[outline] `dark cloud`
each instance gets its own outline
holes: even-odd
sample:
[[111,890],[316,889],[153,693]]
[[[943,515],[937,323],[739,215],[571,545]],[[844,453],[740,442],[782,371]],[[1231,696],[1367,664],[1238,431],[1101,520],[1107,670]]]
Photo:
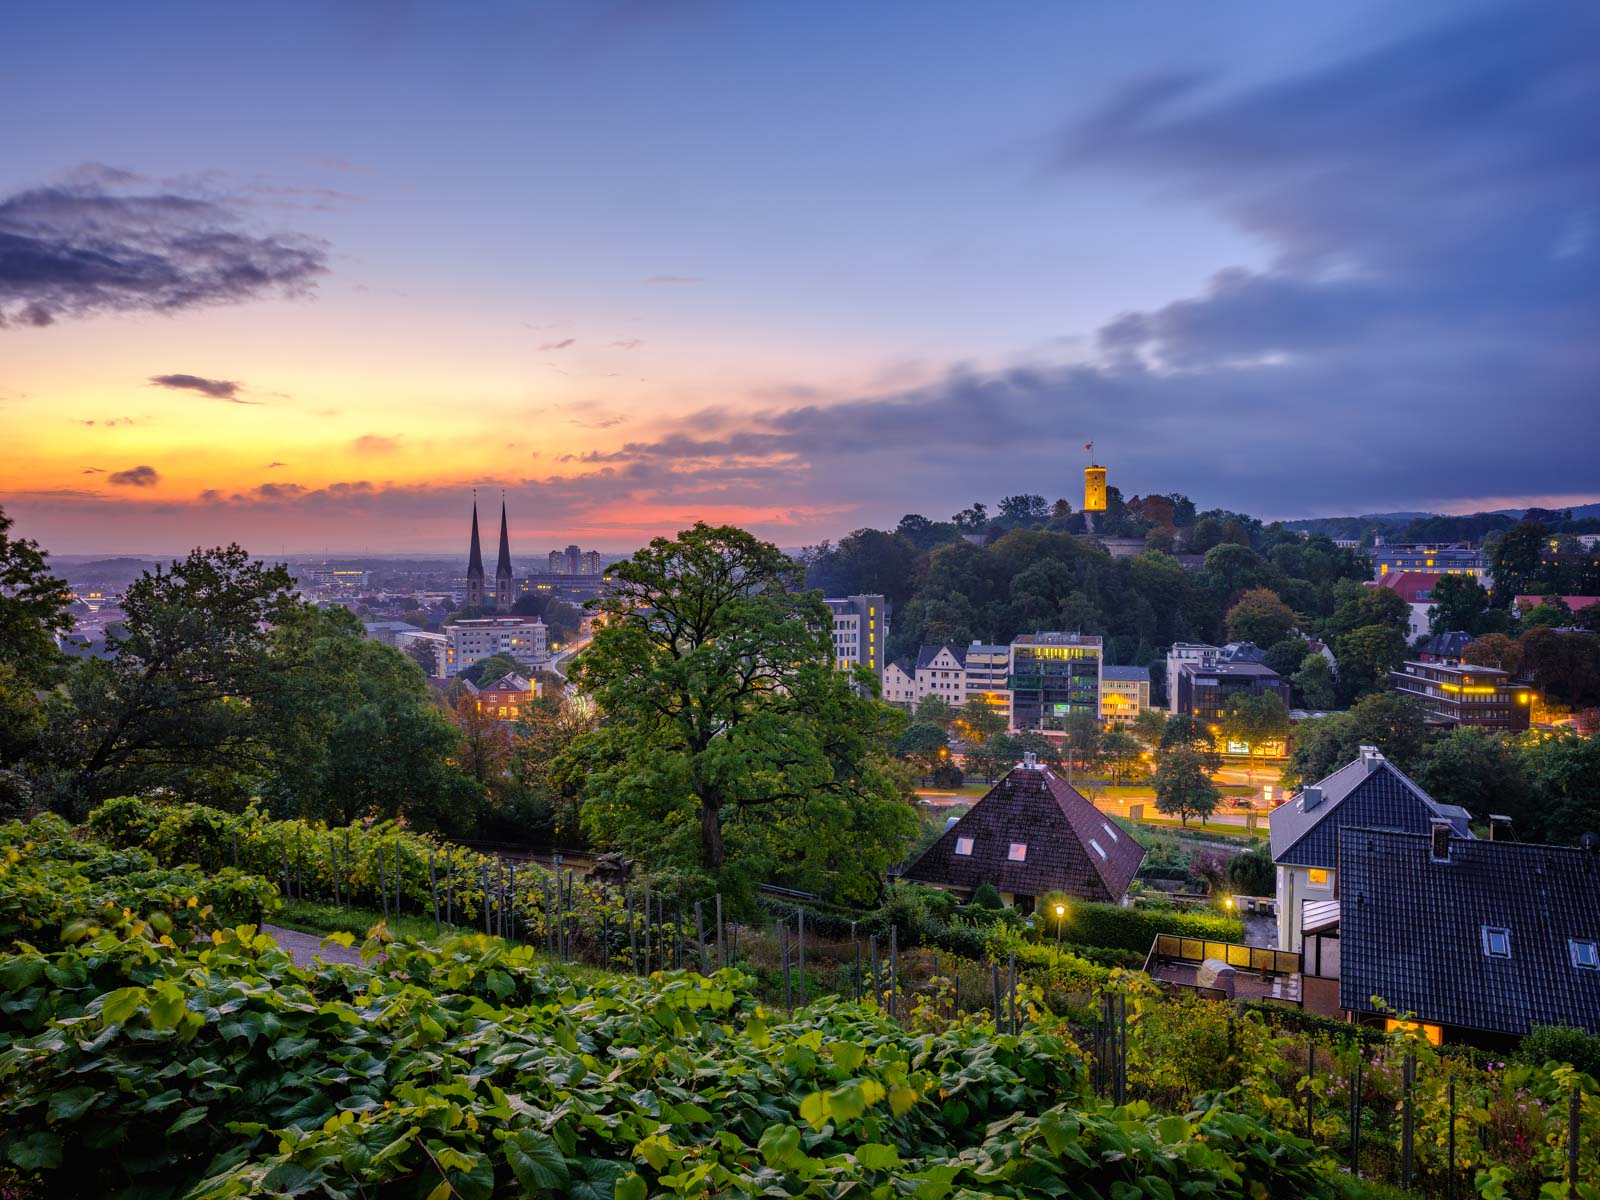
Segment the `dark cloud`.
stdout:
[[81,474],[102,474],[107,472],[101,468],[90,467],[82,469]]
[[689,285],[703,282],[702,277],[696,277],[665,275],[650,276],[642,281],[646,284],[657,285]]
[[556,351],[563,350],[576,344],[576,338],[569,337],[558,341],[543,344],[538,348],[542,351]]
[[115,485],[143,488],[155,486],[160,481],[160,475],[155,469],[147,465],[140,465],[129,469],[115,472],[108,475],[108,482]]
[[190,390],[211,397],[239,404],[252,404],[257,402],[245,399],[238,394],[244,385],[235,381],[211,379],[190,374],[155,375],[148,380],[151,385],[178,390]]
[[362,454],[383,454],[395,452],[399,447],[400,437],[371,434],[367,434],[356,438],[349,444],[354,452]]
[[202,188],[153,184],[129,173],[91,163],[59,183],[20,191],[0,200],[0,323],[44,326],[58,319],[131,311],[175,312],[195,307],[239,302],[272,292],[294,295],[308,291],[327,268],[324,244],[295,234],[250,232],[243,227],[248,199],[212,193]]
[[642,339],[636,338],[628,338],[614,341],[609,345],[613,348],[617,348],[625,350],[632,350],[637,348],[643,344]]

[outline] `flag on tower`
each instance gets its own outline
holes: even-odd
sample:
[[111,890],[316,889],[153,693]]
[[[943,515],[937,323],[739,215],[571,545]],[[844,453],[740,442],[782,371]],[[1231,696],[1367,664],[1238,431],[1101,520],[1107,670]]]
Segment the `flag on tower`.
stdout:
[[1086,452],[1092,453],[1093,442],[1085,444],[1084,448]]

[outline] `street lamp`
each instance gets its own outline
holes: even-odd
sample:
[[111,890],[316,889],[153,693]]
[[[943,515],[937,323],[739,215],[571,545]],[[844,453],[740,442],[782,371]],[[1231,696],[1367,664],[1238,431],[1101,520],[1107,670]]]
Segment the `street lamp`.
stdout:
[[1062,903],[1058,902],[1054,906],[1054,912],[1057,919],[1057,945],[1058,951],[1060,950],[1066,910],[1066,906]]

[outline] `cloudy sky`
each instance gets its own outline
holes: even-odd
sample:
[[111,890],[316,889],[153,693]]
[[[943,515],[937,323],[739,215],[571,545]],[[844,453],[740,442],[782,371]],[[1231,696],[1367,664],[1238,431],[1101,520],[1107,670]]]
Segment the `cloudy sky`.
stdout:
[[697,518],[740,522],[788,546],[1021,491],[1076,497],[1086,441],[1126,493],[1181,490],[1210,505],[1280,516],[1419,508],[1450,511],[1600,498],[1600,7],[1586,0],[1543,2],[923,4],[371,3],[8,6],[0,12],[0,112],[0,504],[58,553],[169,552],[234,538],[257,550],[449,550],[462,543],[470,494],[507,495],[519,558],[571,541],[617,551]]

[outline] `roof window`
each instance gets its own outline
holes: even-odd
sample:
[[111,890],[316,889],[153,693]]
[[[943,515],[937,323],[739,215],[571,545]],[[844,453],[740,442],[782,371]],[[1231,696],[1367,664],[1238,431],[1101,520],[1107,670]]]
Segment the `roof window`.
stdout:
[[1569,950],[1574,968],[1600,971],[1600,944],[1593,940],[1569,939]]
[[956,839],[955,854],[963,856],[968,856],[972,855],[974,846],[974,840],[970,837],[959,837]]
[[1103,847],[1094,839],[1090,839],[1090,845],[1099,855],[1104,861],[1108,858],[1107,854]]
[[1106,822],[1102,822],[1102,827],[1110,837],[1113,843],[1116,843],[1119,839],[1118,835],[1115,829]]
[[1008,860],[1016,862],[1022,862],[1026,860],[1027,846],[1023,843],[1010,843],[1008,851]]
[[1481,930],[1483,949],[1485,955],[1492,958],[1509,959],[1511,955],[1509,936],[1509,930],[1501,928],[1482,926]]

